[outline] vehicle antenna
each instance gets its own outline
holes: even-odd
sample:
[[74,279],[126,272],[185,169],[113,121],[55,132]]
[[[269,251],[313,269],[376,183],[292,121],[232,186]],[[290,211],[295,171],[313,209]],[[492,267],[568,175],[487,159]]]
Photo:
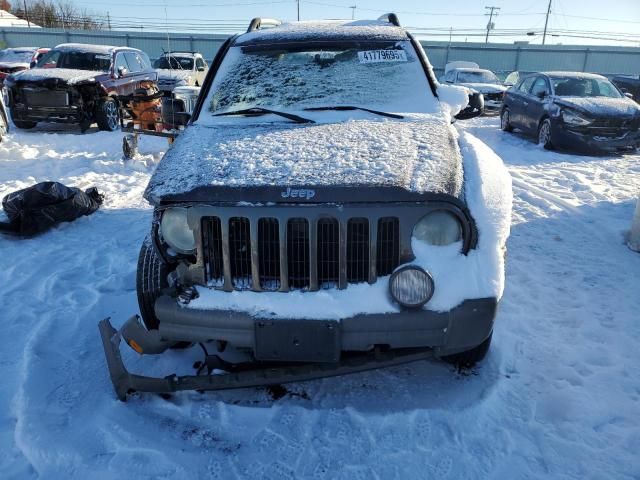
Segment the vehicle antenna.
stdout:
[[[167,38],[167,50],[170,54],[171,50],[170,43],[170,38],[168,22],[167,5],[166,0],[165,0],[164,5],[165,19],[165,23]],[[169,55],[168,59],[169,63],[169,69],[172,70],[172,59],[170,55]]]

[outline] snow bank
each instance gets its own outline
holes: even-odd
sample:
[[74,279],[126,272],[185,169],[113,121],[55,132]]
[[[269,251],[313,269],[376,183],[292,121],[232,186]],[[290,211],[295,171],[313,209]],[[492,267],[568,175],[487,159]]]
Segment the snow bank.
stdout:
[[34,69],[26,70],[13,74],[13,78],[17,81],[39,81],[49,79],[60,79],[65,81],[69,84],[75,84],[84,81],[93,81],[97,75],[103,75],[105,72],[97,71],[92,71],[72,69],[54,68],[36,68]]
[[[504,287],[504,250],[510,229],[512,197],[510,176],[501,159],[481,141],[467,133],[463,133],[460,142],[463,154],[465,175],[465,199],[478,228],[478,245],[465,256],[460,253],[462,245],[458,243],[443,247],[427,245],[413,238],[412,247],[416,259],[411,263],[419,265],[431,273],[435,283],[435,293],[424,309],[435,311],[448,311],[468,299],[491,297],[501,298]],[[399,307],[388,297],[388,278],[379,278],[374,285],[365,284],[351,285],[345,290],[327,290],[315,292],[292,292],[285,294],[277,292],[236,292],[230,293],[198,287],[200,297],[189,304],[186,308],[203,309],[227,309],[245,312],[255,316],[274,316],[283,318],[336,319],[348,318],[358,314],[386,313],[397,312]]]

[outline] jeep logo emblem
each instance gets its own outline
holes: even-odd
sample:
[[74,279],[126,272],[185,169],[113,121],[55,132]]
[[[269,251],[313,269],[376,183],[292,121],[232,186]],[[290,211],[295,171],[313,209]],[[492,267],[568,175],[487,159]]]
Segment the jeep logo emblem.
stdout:
[[289,187],[286,190],[281,192],[281,198],[297,198],[309,200],[315,196],[315,190],[311,189],[293,189]]

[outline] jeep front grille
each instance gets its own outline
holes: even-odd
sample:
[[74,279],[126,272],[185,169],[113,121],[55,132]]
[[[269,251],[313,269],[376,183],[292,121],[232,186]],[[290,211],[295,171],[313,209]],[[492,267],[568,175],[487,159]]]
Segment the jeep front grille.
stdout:
[[245,217],[231,217],[226,220],[213,216],[206,216],[201,219],[202,251],[205,279],[209,285],[228,289],[266,291],[301,289],[313,290],[335,288],[346,288],[347,283],[374,282],[378,276],[388,275],[399,265],[400,249],[399,220],[395,217],[375,218],[372,222],[368,218],[356,217],[344,220],[328,217],[316,219],[298,218],[281,219],[265,217],[254,221]]

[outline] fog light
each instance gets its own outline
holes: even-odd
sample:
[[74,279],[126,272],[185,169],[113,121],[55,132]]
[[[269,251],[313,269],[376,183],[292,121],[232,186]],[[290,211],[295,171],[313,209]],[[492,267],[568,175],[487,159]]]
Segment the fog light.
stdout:
[[422,306],[432,297],[434,290],[434,283],[430,274],[420,267],[413,265],[407,265],[395,271],[391,276],[389,283],[390,293],[394,300],[404,307],[411,308],[417,308]]

